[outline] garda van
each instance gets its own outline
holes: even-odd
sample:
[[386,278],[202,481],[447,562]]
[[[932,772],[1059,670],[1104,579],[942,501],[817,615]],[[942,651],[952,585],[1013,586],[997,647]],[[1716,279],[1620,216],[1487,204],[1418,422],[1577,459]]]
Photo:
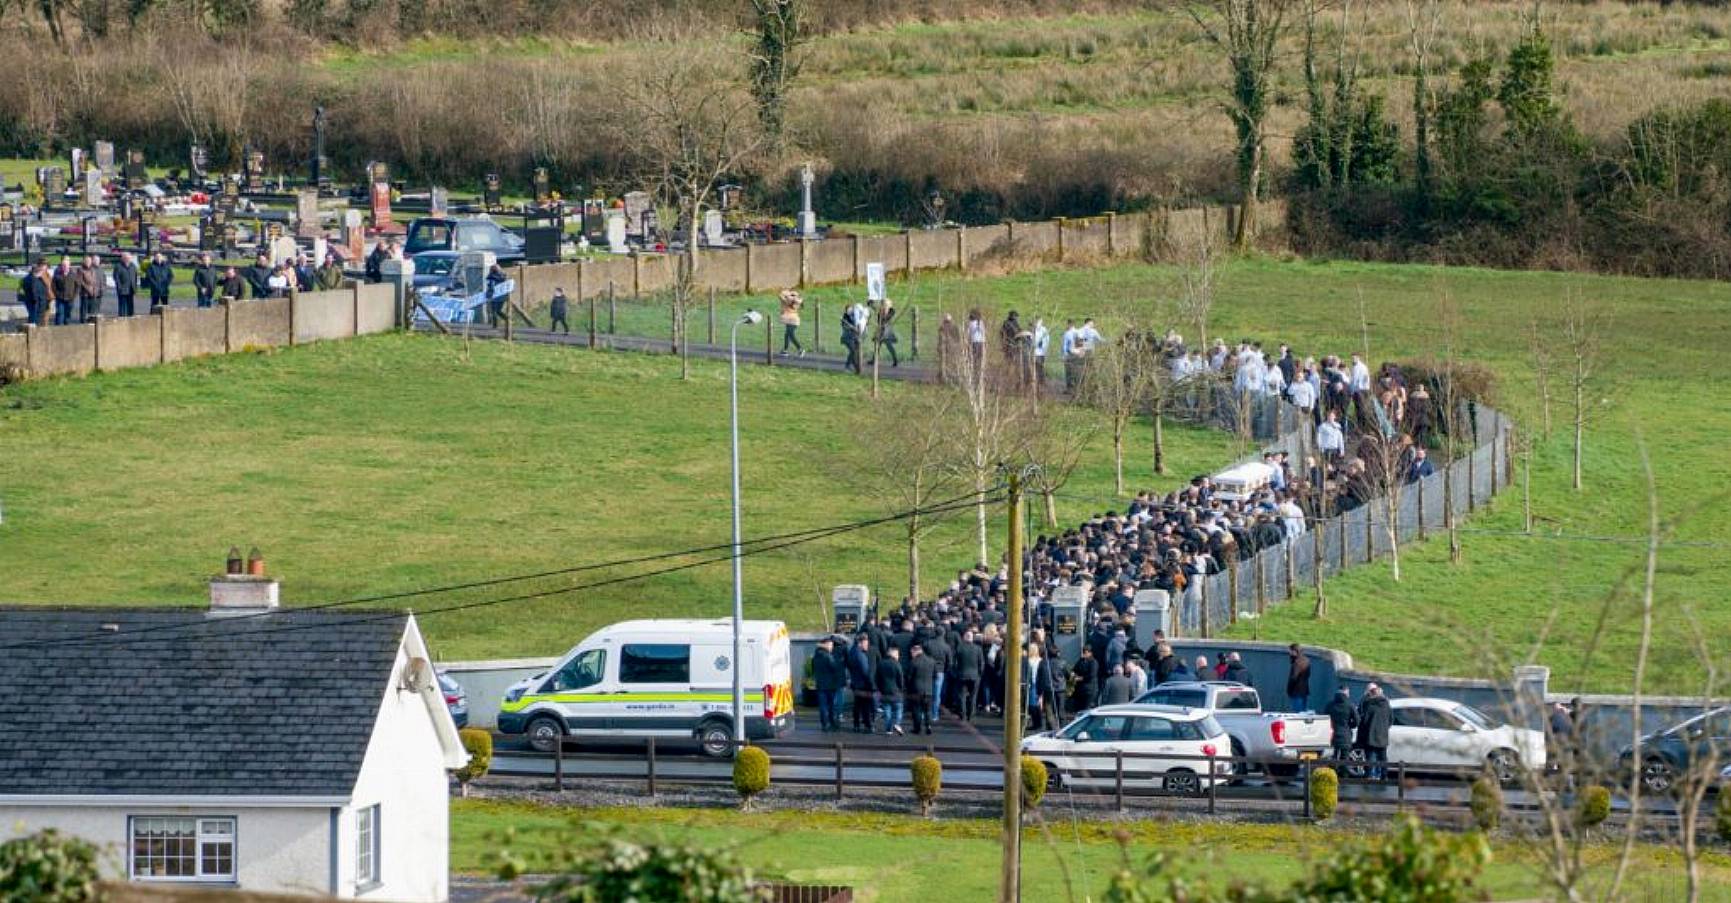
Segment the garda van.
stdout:
[[[732,735],[733,636],[731,619],[713,620],[639,620],[614,624],[589,636],[562,657],[556,667],[511,685],[503,699],[497,725],[502,734],[524,734],[534,750],[550,751],[565,738],[604,737],[693,738],[708,756],[730,756]],[[743,621],[741,637],[741,663],[746,739],[756,740],[782,736],[794,728],[790,638],[786,626],[780,621]]]

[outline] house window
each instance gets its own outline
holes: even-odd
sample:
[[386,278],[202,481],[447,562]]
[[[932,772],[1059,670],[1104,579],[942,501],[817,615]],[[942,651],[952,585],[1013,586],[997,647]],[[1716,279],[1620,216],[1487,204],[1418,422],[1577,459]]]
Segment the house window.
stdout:
[[131,848],[131,877],[141,880],[189,881],[233,881],[235,877],[235,849],[236,825],[233,817],[178,817],[138,816],[130,820]]
[[379,804],[357,810],[356,884],[360,889],[378,885],[380,881]]

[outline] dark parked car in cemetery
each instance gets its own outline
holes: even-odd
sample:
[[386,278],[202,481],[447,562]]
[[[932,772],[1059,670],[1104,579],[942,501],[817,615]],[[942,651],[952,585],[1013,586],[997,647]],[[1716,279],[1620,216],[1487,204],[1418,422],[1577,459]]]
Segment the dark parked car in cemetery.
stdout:
[[520,264],[525,258],[524,239],[489,219],[481,218],[464,219],[423,217],[413,220],[408,229],[404,252],[410,256],[429,251],[483,251],[493,253],[499,264]]

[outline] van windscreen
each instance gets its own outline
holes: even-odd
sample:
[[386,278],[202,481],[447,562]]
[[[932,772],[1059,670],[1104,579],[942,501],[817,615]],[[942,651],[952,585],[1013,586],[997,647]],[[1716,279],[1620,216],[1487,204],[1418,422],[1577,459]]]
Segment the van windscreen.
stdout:
[[690,683],[690,646],[683,644],[626,644],[621,649],[619,676],[620,683]]

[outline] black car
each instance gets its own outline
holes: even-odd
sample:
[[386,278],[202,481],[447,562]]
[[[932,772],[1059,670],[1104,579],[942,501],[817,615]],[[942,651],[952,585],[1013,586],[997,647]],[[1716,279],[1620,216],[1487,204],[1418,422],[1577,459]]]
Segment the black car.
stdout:
[[[1643,790],[1655,794],[1665,794],[1672,791],[1679,777],[1694,768],[1721,764],[1731,759],[1731,706],[1709,711],[1664,730],[1643,736],[1641,742],[1642,761],[1638,770]],[[1635,773],[1632,746],[1626,745],[1619,752],[1619,762],[1624,774]]]

